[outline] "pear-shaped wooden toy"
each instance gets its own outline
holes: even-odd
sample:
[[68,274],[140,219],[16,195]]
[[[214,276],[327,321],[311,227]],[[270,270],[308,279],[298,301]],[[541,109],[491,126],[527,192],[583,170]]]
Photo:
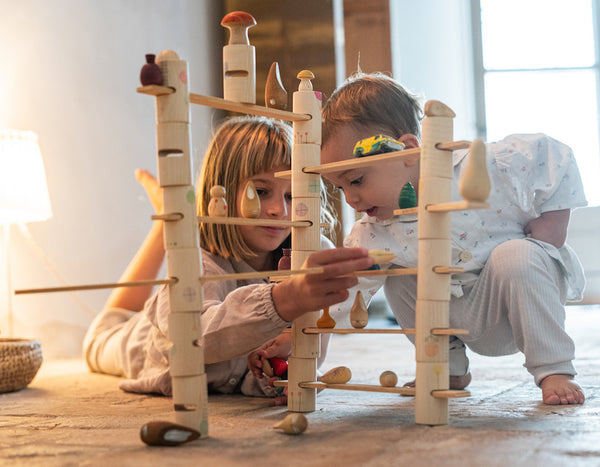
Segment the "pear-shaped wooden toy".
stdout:
[[226,192],[224,186],[216,185],[211,188],[210,193],[211,198],[209,202],[208,208],[208,212],[209,216],[214,217],[227,217],[227,202],[225,198]]
[[303,414],[299,413],[290,413],[281,421],[273,425],[273,428],[282,430],[285,433],[294,435],[303,433],[308,427],[308,422],[306,418]]
[[260,201],[254,184],[252,181],[248,181],[244,189],[240,207],[241,213],[244,218],[256,218],[260,217],[261,210],[260,205]]
[[286,110],[287,106],[287,92],[284,87],[281,80],[278,62],[273,62],[268,73],[265,89],[265,106],[271,108]]
[[350,321],[351,325],[355,328],[364,328],[368,323],[368,311],[362,296],[362,292],[358,291],[356,295],[355,300],[351,309],[350,314]]
[[316,324],[318,328],[334,328],[336,323],[334,319],[330,316],[329,311],[329,307],[327,307],[323,309],[323,313],[321,317],[317,320]]
[[413,186],[410,182],[407,182],[402,188],[400,193],[399,198],[398,204],[400,209],[405,209],[415,207],[417,206],[417,198],[415,190]]
[[491,189],[491,185],[487,170],[486,159],[486,151],[485,144],[480,140],[474,140],[471,144],[469,158],[465,169],[459,181],[459,193],[466,201],[481,202],[485,202],[489,195]]
[[339,366],[330,370],[320,377],[320,381],[327,384],[344,384],[351,380],[352,374],[350,369],[344,366]]

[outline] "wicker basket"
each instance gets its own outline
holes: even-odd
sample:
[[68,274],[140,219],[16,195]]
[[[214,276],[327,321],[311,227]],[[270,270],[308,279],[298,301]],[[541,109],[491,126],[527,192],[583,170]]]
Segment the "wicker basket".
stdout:
[[37,373],[42,363],[42,355],[41,342],[37,340],[10,338],[2,338],[0,341],[0,393],[15,391],[25,388],[33,379]]

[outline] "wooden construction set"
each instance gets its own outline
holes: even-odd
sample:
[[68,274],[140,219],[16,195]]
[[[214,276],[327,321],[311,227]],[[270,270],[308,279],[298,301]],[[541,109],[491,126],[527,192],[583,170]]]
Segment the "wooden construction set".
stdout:
[[[360,271],[357,275],[417,274],[416,329],[341,329],[316,327],[320,312],[307,313],[292,324],[292,352],[288,362],[288,380],[278,382],[288,387],[288,410],[292,412],[311,412],[316,410],[316,391],[321,388],[395,393],[415,396],[415,423],[439,426],[448,423],[448,398],[469,396],[469,392],[449,390],[448,336],[467,332],[449,328],[450,276],[463,268],[451,268],[450,211],[483,208],[489,190],[478,193],[479,179],[488,177],[486,173],[466,174],[460,185],[464,201],[450,202],[453,172],[452,150],[471,147],[471,158],[475,164],[485,159],[485,149],[481,142],[453,142],[453,111],[438,101],[429,101],[425,107],[425,117],[422,123],[422,147],[321,165],[321,94],[313,90],[311,71],[300,71],[298,91],[293,92],[293,111],[255,105],[254,48],[248,43],[247,29],[254,24],[251,15],[236,11],[226,16],[221,24],[230,29],[230,43],[223,49],[224,99],[189,93],[187,63],[171,51],[163,51],[155,59],[162,76],[161,84],[142,85],[137,92],[156,97],[156,136],[158,160],[158,179],[163,192],[164,213],[152,217],[164,221],[164,243],[167,259],[168,279],[138,283],[122,283],[50,289],[31,289],[37,292],[168,283],[171,314],[169,318],[170,363],[176,424],[195,430],[201,436],[208,435],[207,387],[203,353],[201,345],[203,298],[202,283],[208,280],[224,280],[319,272],[320,268],[301,270],[305,259],[320,247],[320,174],[420,155],[419,207],[397,210],[395,215],[418,214],[419,257],[417,268]],[[197,217],[191,163],[190,104],[198,104],[221,109],[291,121],[294,135],[291,171],[276,174],[280,177],[292,177],[292,221],[284,221],[222,217]],[[416,358],[416,388],[397,387],[388,385],[336,384],[317,381],[317,359],[320,350],[320,333],[373,333],[415,334]],[[203,277],[197,227],[198,221],[262,225],[267,223],[292,227],[291,271],[270,271],[222,276]],[[168,429],[169,422],[152,422],[142,429]],[[285,102],[280,90],[268,97],[271,102]],[[192,439],[186,435],[174,444]]]

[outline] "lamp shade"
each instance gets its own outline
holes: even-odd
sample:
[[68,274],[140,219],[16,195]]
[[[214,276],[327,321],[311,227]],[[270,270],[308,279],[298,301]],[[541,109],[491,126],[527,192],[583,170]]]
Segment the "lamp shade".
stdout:
[[10,130],[2,129],[0,133],[0,224],[22,223],[47,220],[52,217],[52,213],[44,166],[37,135],[31,131]]

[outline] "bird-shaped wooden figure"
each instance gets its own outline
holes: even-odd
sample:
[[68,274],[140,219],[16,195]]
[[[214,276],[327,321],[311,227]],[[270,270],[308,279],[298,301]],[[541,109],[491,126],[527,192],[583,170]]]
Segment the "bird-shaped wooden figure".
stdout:
[[413,186],[409,181],[402,188],[399,197],[398,203],[400,209],[412,208],[417,206],[417,198],[415,190]]
[[306,430],[308,426],[308,422],[306,418],[303,414],[299,413],[290,413],[281,421],[273,425],[273,428],[282,430],[284,433],[294,435],[301,434]]
[[358,291],[356,295],[355,300],[351,309],[350,314],[350,319],[351,325],[355,328],[364,328],[368,323],[368,311],[363,298],[361,291]]
[[267,78],[265,88],[265,106],[271,108],[282,110],[286,110],[288,102],[287,92],[284,87],[281,80],[278,62],[273,62],[270,68]]
[[466,201],[481,202],[485,202],[489,195],[491,189],[491,185],[487,170],[486,159],[486,151],[485,144],[480,140],[474,140],[470,146],[470,153],[467,165],[459,181],[459,193]]
[[210,190],[210,194],[211,198],[208,207],[208,212],[209,216],[214,217],[227,217],[227,212],[228,206],[225,197],[226,191],[224,187],[219,185],[214,185]]
[[252,181],[248,181],[244,189],[242,198],[240,208],[241,213],[244,218],[256,218],[260,217],[261,212],[260,201],[254,184]]
[[317,320],[316,324],[318,328],[334,328],[336,323],[334,319],[330,316],[329,311],[329,307],[325,307],[323,310],[323,313],[321,317]]

